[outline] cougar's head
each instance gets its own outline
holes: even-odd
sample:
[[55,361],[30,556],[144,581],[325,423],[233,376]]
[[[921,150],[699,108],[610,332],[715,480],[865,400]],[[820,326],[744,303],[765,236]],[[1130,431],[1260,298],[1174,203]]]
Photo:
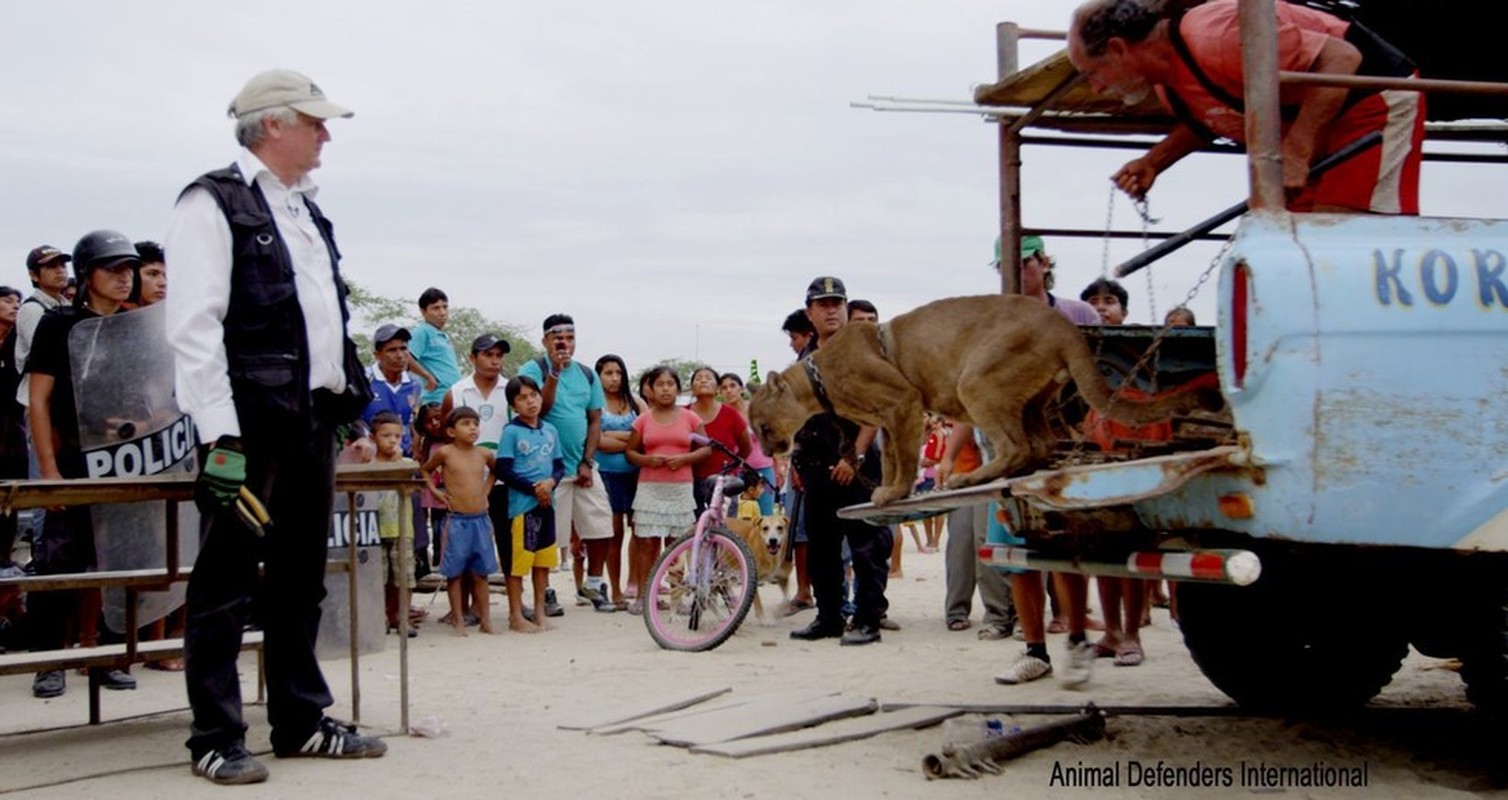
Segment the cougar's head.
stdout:
[[750,424],[764,452],[772,457],[789,453],[795,434],[812,414],[806,403],[799,398],[788,380],[782,373],[771,371],[761,386],[754,391],[749,404]]

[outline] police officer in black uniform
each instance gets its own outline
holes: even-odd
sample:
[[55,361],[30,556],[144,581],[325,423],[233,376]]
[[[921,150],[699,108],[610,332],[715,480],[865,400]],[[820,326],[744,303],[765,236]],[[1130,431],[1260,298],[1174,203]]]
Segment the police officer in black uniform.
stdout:
[[[803,515],[808,536],[808,569],[818,612],[811,624],[790,633],[791,638],[806,640],[841,637],[843,645],[860,645],[881,641],[881,624],[889,605],[885,595],[893,533],[889,529],[837,517],[837,511],[844,506],[866,502],[881,479],[880,459],[873,441],[875,432],[830,412],[814,416],[796,433],[792,464],[802,482],[804,494]],[[817,332],[801,355],[819,397],[823,397],[820,374],[808,356],[847,322],[847,297],[843,281],[833,277],[819,277],[808,286],[805,310]],[[845,540],[850,548],[854,574],[854,614],[846,630],[842,611],[844,603],[844,574],[842,548]]]

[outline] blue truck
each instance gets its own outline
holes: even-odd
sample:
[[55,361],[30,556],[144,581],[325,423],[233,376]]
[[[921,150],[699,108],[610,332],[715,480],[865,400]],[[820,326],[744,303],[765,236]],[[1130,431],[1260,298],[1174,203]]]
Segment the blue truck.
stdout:
[[[1109,381],[1151,394],[1199,380],[1218,386],[1227,404],[1221,413],[1174,420],[1171,438],[1098,447],[1085,443],[1071,390],[1049,406],[1060,440],[1051,462],[1025,474],[970,489],[920,496],[881,508],[855,507],[844,514],[880,522],[913,518],[966,504],[990,502],[1025,546],[991,540],[981,556],[1004,565],[1173,579],[1184,643],[1214,685],[1245,706],[1300,711],[1360,705],[1386,686],[1411,646],[1429,656],[1459,658],[1470,701],[1489,712],[1508,712],[1508,224],[1501,220],[1289,213],[1282,209],[1281,164],[1253,157],[1251,204],[1215,265],[1217,320],[1204,328],[1084,328]],[[1022,93],[1042,100],[1027,112],[999,112],[1003,194],[1003,235],[1019,237],[1019,136],[1027,124],[1082,134],[1156,132],[1123,111],[1084,114],[1092,97],[1066,115],[1052,113],[1074,96],[1071,68],[1059,57],[975,92],[981,105],[1024,105]],[[1278,75],[1252,75],[1248,66],[1248,108],[1263,109],[1262,87],[1275,98]],[[1504,140],[1500,122],[1474,129],[1482,142]],[[1247,40],[1246,49],[1275,45]]]

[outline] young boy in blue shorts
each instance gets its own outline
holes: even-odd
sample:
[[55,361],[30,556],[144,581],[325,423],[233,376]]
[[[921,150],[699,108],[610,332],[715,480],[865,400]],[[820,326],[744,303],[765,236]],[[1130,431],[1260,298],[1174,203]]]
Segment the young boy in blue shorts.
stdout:
[[538,383],[529,376],[517,376],[505,385],[505,396],[515,416],[504,428],[497,453],[498,474],[507,486],[511,533],[511,564],[507,578],[510,630],[527,633],[536,633],[549,628],[541,616],[530,622],[522,614],[522,578],[532,573],[535,609],[545,608],[549,573],[560,562],[556,545],[553,500],[554,489],[566,472],[557,428],[540,418],[543,396]]
[[[454,635],[466,636],[462,595],[467,587],[472,591],[472,610],[480,619],[480,631],[489,634],[495,633],[490,622],[487,576],[498,569],[488,508],[488,493],[496,478],[497,457],[490,449],[476,447],[480,434],[480,417],[475,409],[463,406],[453,410],[446,421],[446,430],[452,442],[435,449],[422,468],[429,490],[449,508],[443,542],[440,572],[446,579]],[[437,488],[433,472],[438,469],[443,473],[445,489]],[[469,573],[469,588],[465,582]]]

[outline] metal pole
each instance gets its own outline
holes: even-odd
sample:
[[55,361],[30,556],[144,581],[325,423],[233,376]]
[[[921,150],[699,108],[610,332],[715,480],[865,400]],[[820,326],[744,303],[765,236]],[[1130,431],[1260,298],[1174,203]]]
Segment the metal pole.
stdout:
[[1277,30],[1275,0],[1239,0],[1239,9],[1244,81],[1245,129],[1251,190],[1249,205],[1254,212],[1283,210],[1286,205],[1284,192],[1280,110],[1277,74]]
[[1282,83],[1290,85],[1304,85],[1443,93],[1491,96],[1508,95],[1508,83],[1496,82],[1352,75],[1282,71],[1277,74]]
[[1160,551],[1133,552],[1120,561],[1087,559],[1072,555],[1045,554],[1025,548],[999,544],[986,544],[978,548],[978,556],[986,564],[1047,572],[1063,572],[1101,576],[1215,583],[1245,586],[1255,582],[1260,577],[1261,565],[1259,557],[1251,551],[1235,549],[1198,550],[1182,552]]
[[[1247,211],[1248,204],[1244,200],[1201,222],[1181,233],[1177,234],[1123,262],[1114,271],[1116,277],[1125,277],[1145,267],[1197,239],[1204,238],[1208,232],[1240,216]],[[1374,131],[1348,144],[1320,161],[1311,168],[1308,179],[1312,182],[1329,170],[1362,152],[1381,143],[1381,134]]]
[[174,500],[166,500],[166,506],[165,531],[166,569],[168,581],[175,581],[179,575],[181,557],[180,552],[179,532],[178,503]]
[[410,733],[409,726],[408,638],[412,625],[409,613],[411,598],[410,580],[416,570],[411,560],[413,553],[413,492],[406,487],[400,491],[400,520],[398,554],[400,572],[399,579],[399,602],[400,720],[401,729],[405,734]]
[[347,528],[348,539],[347,548],[348,597],[349,605],[349,645],[351,666],[352,716],[352,723],[360,723],[359,650],[358,642],[359,622],[357,574],[358,574],[356,520],[357,516],[356,495],[355,491],[349,491],[347,495],[348,503]]
[[[1008,125],[1001,124],[999,128],[999,202],[1000,270],[1002,294],[1016,294],[1020,292],[1020,235],[1021,221],[1020,196],[1021,138],[1019,132]],[[997,66],[997,77],[1002,80],[1018,71],[1018,45],[1020,29],[1015,23],[1003,22],[996,26]]]

